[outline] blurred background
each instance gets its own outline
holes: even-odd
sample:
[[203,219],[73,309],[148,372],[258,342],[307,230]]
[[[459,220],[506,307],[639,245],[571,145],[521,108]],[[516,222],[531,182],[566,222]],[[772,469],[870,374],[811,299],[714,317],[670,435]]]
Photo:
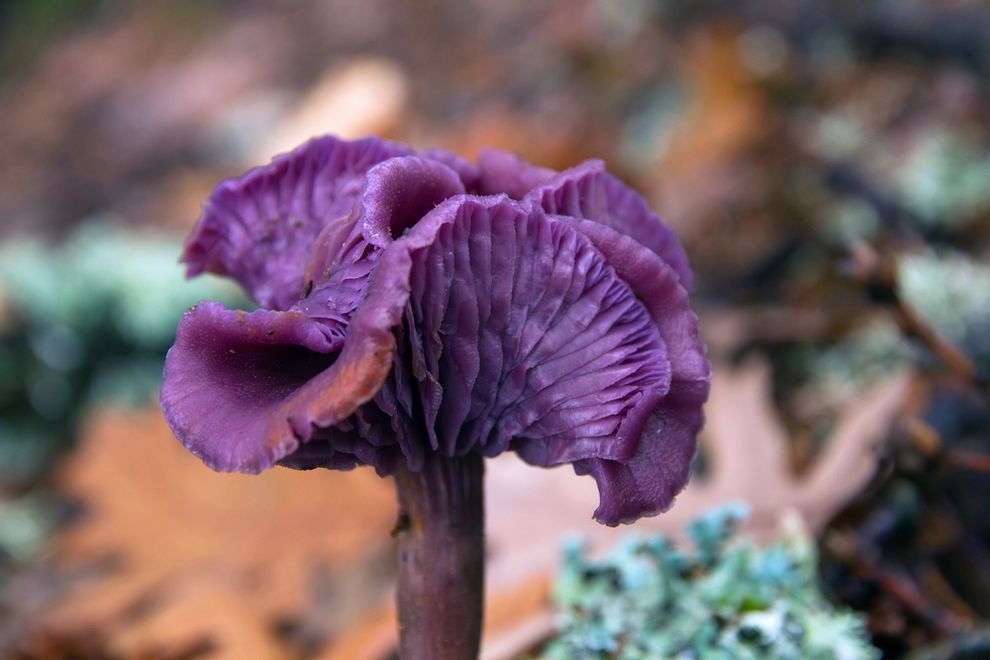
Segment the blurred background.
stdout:
[[[473,157],[483,145],[512,150],[541,165],[562,169],[594,156],[641,192],[681,236],[696,272],[695,305],[716,373],[696,477],[671,512],[635,527],[680,538],[682,526],[713,506],[743,500],[751,511],[743,532],[760,543],[776,538],[784,521],[793,519],[817,550],[814,572],[827,602],[857,613],[871,643],[889,657],[990,657],[990,137],[990,7],[975,0],[498,0],[183,0],[137,3],[120,0],[9,0],[0,5],[0,567],[0,656],[26,658],[385,658],[394,652],[391,527],[396,516],[392,486],[365,469],[343,474],[274,470],[259,477],[213,474],[179,447],[154,407],[162,362],[183,309],[204,297],[246,306],[236,287],[217,279],[184,280],[176,258],[212,186],[317,134],[376,135]],[[556,626],[549,604],[565,536],[577,532],[602,549],[630,531],[600,529],[589,519],[596,500],[593,483],[562,471],[532,470],[505,456],[489,466],[487,658],[533,653]]]

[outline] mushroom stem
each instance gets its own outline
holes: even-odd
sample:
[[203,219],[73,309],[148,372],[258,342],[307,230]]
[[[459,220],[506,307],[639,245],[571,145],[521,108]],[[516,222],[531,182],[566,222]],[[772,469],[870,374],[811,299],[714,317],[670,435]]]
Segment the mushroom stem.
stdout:
[[398,608],[400,640],[400,657],[404,660],[472,660],[477,658],[480,645],[483,602],[484,536],[483,472],[482,456],[475,454],[451,458],[428,454],[420,472],[401,467],[396,475],[400,509],[396,533],[398,537]]

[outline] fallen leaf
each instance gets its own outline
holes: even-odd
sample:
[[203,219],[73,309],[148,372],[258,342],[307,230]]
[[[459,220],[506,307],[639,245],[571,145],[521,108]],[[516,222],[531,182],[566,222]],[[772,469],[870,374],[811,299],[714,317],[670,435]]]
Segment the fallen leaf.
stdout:
[[[157,411],[140,414],[100,413],[88,424],[79,448],[64,468],[60,480],[64,490],[82,502],[87,515],[55,540],[58,562],[63,568],[105,562],[110,567],[74,589],[43,618],[42,627],[56,630],[97,629],[104,633],[111,649],[129,658],[149,648],[167,648],[200,639],[209,640],[221,657],[272,658],[292,656],[294,650],[274,634],[280,620],[302,620],[315,601],[313,586],[320,575],[351,574],[390,551],[389,531],[397,508],[392,484],[363,469],[347,472],[273,470],[257,476],[213,473],[189,454],[171,435]],[[321,604],[329,618],[324,633],[329,635],[351,624],[388,594],[391,577],[375,563],[376,577],[359,593],[342,588],[340,602]]]
[[738,53],[736,31],[722,27],[700,30],[688,36],[683,73],[686,88],[685,97],[690,100],[666,149],[657,149],[663,155],[658,159],[655,177],[662,203],[657,206],[674,225],[683,240],[691,243],[704,241],[714,222],[722,222],[724,210],[731,207],[730,201],[746,196],[753,183],[747,170],[740,167],[740,159],[756,144],[767,129],[764,100]]
[[392,133],[402,117],[409,93],[407,78],[396,63],[382,58],[360,57],[334,66],[316,81],[273,130],[269,137],[260,144],[250,158],[251,162],[266,162],[274,155],[291,150],[315,135],[331,133],[347,140],[372,135],[387,135]]

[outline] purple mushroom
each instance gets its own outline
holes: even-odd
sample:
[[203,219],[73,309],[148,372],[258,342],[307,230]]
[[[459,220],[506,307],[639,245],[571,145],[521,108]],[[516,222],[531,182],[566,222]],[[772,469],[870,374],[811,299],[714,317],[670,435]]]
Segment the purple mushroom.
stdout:
[[677,237],[635,192],[591,160],[561,173],[531,165],[512,153],[483,151],[476,166],[440,149],[420,152],[372,137],[351,142],[325,136],[216,187],[181,257],[192,276],[206,271],[235,278],[260,307],[252,312],[229,310],[218,303],[202,302],[185,313],[167,357],[160,401],[168,423],[185,446],[214,470],[256,473],[276,465],[300,469],[372,466],[381,476],[395,475],[399,497],[399,584],[400,644],[403,659],[475,657],[480,639],[483,566],[483,459],[511,449],[530,464],[546,467],[567,463],[596,480],[601,497],[594,519],[611,526],[667,510],[687,480],[708,393],[710,370],[687,297],[693,277]]

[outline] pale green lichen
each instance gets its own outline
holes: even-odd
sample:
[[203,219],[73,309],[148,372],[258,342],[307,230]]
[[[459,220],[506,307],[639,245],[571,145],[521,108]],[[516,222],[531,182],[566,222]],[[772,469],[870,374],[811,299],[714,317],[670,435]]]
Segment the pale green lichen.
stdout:
[[813,151],[832,160],[843,160],[855,158],[869,141],[870,132],[861,117],[863,109],[855,105],[848,106],[819,116],[816,122],[812,122],[812,129],[809,134],[809,142]]
[[879,652],[869,644],[861,618],[831,605],[818,589],[814,543],[803,533],[792,530],[777,544],[762,548],[735,534],[747,513],[744,505],[736,504],[715,510],[691,523],[686,530],[694,545],[694,554],[683,553],[664,537],[629,537],[602,560],[589,560],[584,546],[577,541],[567,544],[564,564],[554,589],[554,601],[559,611],[559,634],[546,645],[540,656],[546,660],[618,658],[628,660],[656,658],[754,659],[758,658],[859,660],[879,657]]
[[825,236],[830,242],[842,246],[846,246],[859,241],[872,242],[877,236],[881,227],[881,221],[875,207],[857,198],[848,196],[834,199],[824,206],[822,217],[826,219],[823,226]]
[[949,252],[942,254],[926,252],[905,256],[899,263],[897,285],[898,294],[928,324],[943,337],[964,351],[984,370],[990,369],[990,267],[960,253]]
[[915,213],[919,220],[927,226],[952,228],[965,227],[990,208],[990,153],[973,142],[946,129],[931,132],[920,139],[900,162],[894,174],[894,184],[898,197],[905,206]]
[[794,347],[788,355],[788,365],[795,373],[800,383],[789,390],[793,413],[803,426],[811,430],[814,438],[824,441],[834,424],[837,411],[844,410],[862,396],[863,392],[885,376],[913,362],[915,358],[910,342],[906,340],[896,322],[889,318],[878,317],[863,324],[838,343],[820,346],[806,344]]
[[821,388],[828,393],[827,399],[835,404],[846,404],[858,397],[864,390],[885,375],[911,361],[912,354],[898,326],[893,321],[883,318],[868,322],[850,334],[844,341],[822,349],[815,354],[813,369]]
[[[233,285],[214,278],[202,278],[190,283],[185,281],[182,267],[175,259],[182,243],[177,237],[131,231],[106,221],[84,222],[59,245],[49,245],[35,239],[12,237],[0,247],[0,299],[3,310],[0,328],[0,485],[23,482],[42,471],[68,441],[86,406],[95,401],[148,403],[160,387],[163,356],[174,339],[175,321],[185,309],[202,299],[216,299],[241,307],[244,301]],[[5,544],[0,538],[0,555]]]
[[31,238],[11,239],[0,248],[0,291],[9,299],[18,317],[42,327],[61,327],[84,333],[106,321],[126,340],[142,346],[155,347],[171,344],[176,320],[190,304],[206,298],[240,303],[242,299],[232,284],[216,278],[199,278],[191,283],[184,280],[182,267],[174,257],[180,249],[180,241],[166,235],[129,231],[104,221],[84,222],[61,246],[53,247]]

